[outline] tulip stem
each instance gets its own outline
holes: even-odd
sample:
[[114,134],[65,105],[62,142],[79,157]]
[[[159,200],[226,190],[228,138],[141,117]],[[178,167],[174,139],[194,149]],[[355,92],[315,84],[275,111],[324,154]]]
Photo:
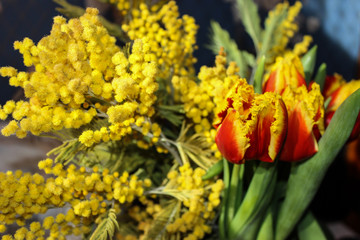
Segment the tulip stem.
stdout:
[[268,163],[262,162],[258,167],[255,172],[252,179],[244,199],[237,211],[230,224],[228,229],[229,231],[229,239],[253,239],[257,235],[253,236],[252,234],[256,234],[256,229],[260,223],[260,219],[269,205],[273,196],[274,191],[276,182],[277,174],[277,163]]
[[227,201],[229,192],[230,176],[229,165],[226,159],[224,157],[223,161],[224,167],[223,179],[224,183],[223,197],[220,215],[219,220],[219,228],[220,238],[221,240],[225,240],[228,239],[227,236],[226,232],[227,226],[226,227],[227,211]]
[[231,178],[230,182],[228,198],[227,209],[227,225],[229,226],[235,214],[235,211],[237,203],[236,201],[237,199],[237,192],[238,188],[237,185],[242,183],[239,183],[239,174],[242,165],[238,164],[234,164],[233,166]]
[[243,193],[244,183],[243,181],[245,169],[245,164],[241,164],[243,165],[240,165],[240,169],[238,173],[239,177],[238,184],[237,183],[236,199],[236,203],[235,210],[239,208],[243,199]]

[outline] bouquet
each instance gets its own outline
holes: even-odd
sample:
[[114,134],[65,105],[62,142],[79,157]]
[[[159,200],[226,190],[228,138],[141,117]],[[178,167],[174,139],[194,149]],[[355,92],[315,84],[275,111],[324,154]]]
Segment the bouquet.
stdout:
[[[15,135],[21,139],[30,134],[57,139],[62,143],[48,153],[49,158],[39,161],[38,166],[44,173],[24,173],[20,170],[0,173],[0,232],[3,240],[16,239],[65,239],[73,234],[86,239],[182,239],[186,240],[207,239],[327,239],[325,233],[308,207],[332,161],[347,142],[358,137],[360,129],[360,80],[346,82],[340,75],[326,76],[326,63],[315,69],[317,46],[310,48],[312,36],[305,36],[291,48],[288,40],[299,30],[295,20],[301,8],[300,1],[294,4],[280,3],[270,12],[262,26],[257,7],[251,0],[237,0],[238,10],[245,28],[254,43],[254,52],[241,50],[227,32],[216,22],[211,23],[210,50],[217,54],[213,66],[202,66],[199,71],[194,70],[197,26],[192,16],[180,15],[175,1],[158,1],[100,0],[116,7],[120,23],[113,23],[103,18],[95,8],[82,9],[63,0],[55,0],[60,5],[59,12],[68,17],[55,16],[51,32],[37,43],[28,38],[14,43],[14,48],[22,54],[24,65],[34,70],[23,72],[11,67],[0,67],[1,76],[8,77],[10,85],[23,88],[26,99],[18,101],[9,100],[0,109],[0,118],[9,122],[0,132],[5,136]],[[52,216],[50,209],[62,209],[61,213]],[[14,225],[18,229],[14,232],[7,231],[7,227]]]

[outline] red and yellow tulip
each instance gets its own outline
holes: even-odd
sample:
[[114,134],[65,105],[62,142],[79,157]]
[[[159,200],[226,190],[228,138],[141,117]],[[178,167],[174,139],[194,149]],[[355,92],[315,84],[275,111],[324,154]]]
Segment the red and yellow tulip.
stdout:
[[304,78],[304,72],[303,67],[301,61],[297,55],[291,53],[287,53],[284,57],[279,57],[276,59],[276,63],[272,66],[269,77],[266,80],[263,85],[263,92],[276,92],[281,94],[287,86],[298,87],[302,86],[307,84]]
[[217,134],[215,140],[219,150],[227,160],[233,163],[239,164],[243,163],[247,160],[257,159],[267,162],[273,162],[281,149],[286,134],[287,126],[287,117],[286,108],[284,103],[279,95],[275,93],[267,93],[260,95],[254,93],[253,87],[249,85],[243,79],[231,89],[227,96],[227,105],[223,111],[218,114],[219,122],[215,125],[217,128]]
[[280,156],[280,160],[285,161],[298,161],[310,157],[318,151],[318,146],[317,141],[323,132],[324,130],[324,106],[323,108],[324,101],[318,84],[313,84],[310,91],[307,90],[306,86],[303,86],[296,88],[287,87],[283,92],[282,97],[287,108],[288,116],[288,131],[287,138]]
[[304,77],[304,71],[300,60],[296,55],[288,54],[284,58],[279,57],[276,63],[273,67],[269,77],[263,86],[263,92],[275,92],[280,93],[286,106],[288,114],[288,133],[280,156],[280,160],[287,161],[298,161],[310,157],[318,151],[317,141],[320,137],[324,130],[324,101],[320,91],[319,85],[315,83],[311,85],[311,90],[308,91]]
[[[336,84],[337,88],[332,90],[331,94],[327,95],[330,99],[330,101],[326,109],[325,116],[325,121],[326,127],[327,127],[331,120],[335,112],[344,101],[353,93],[358,89],[360,88],[360,80],[354,80],[352,81],[347,83],[344,81],[339,82],[341,83]],[[360,114],[359,114],[352,132],[349,138],[349,141],[354,140],[360,133]],[[333,79],[331,78],[326,78],[327,81]],[[325,87],[327,83],[325,81]]]

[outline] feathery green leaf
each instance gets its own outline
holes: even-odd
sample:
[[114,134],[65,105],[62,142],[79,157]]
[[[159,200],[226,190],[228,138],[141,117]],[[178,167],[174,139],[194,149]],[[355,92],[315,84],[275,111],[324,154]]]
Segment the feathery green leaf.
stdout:
[[110,209],[107,217],[103,219],[92,234],[90,238],[90,240],[103,240],[112,239],[114,235],[116,230],[119,230],[119,225],[116,219],[115,209]]
[[222,29],[220,25],[216,21],[211,21],[211,43],[209,47],[214,54],[218,54],[221,47],[223,47],[227,55],[228,60],[236,62],[237,66],[240,68],[239,75],[242,77],[247,77],[248,66],[253,66],[255,62],[255,58],[252,54],[245,51],[240,51],[236,43],[230,36],[228,32],[224,29]]
[[172,200],[168,201],[166,206],[163,207],[161,211],[157,214],[154,220],[151,225],[150,229],[148,230],[143,238],[145,240],[158,240],[162,239],[162,237],[166,232],[166,228],[168,224],[172,221],[174,217],[180,209],[181,203],[180,201],[176,200]]
[[241,19],[244,26],[246,30],[251,37],[254,43],[257,52],[259,51],[262,40],[261,32],[262,30],[260,23],[260,17],[259,17],[257,5],[255,4],[253,0],[237,0],[237,9],[239,10]]

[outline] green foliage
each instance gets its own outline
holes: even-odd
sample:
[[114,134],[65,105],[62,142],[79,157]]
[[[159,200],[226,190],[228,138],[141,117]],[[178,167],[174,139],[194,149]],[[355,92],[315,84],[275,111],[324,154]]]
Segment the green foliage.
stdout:
[[229,164],[225,158],[224,158],[222,162],[223,162],[223,179],[224,183],[223,198],[221,203],[221,207],[219,221],[219,229],[220,239],[223,240],[228,239],[228,234],[229,234],[228,230],[228,226],[227,219],[228,221],[227,214],[227,202],[229,195],[230,175]]
[[180,211],[181,203],[180,201],[174,199],[172,200],[167,201],[166,205],[162,207],[162,209],[156,216],[154,220],[150,229],[148,230],[143,239],[146,240],[159,240],[164,239],[164,238],[166,234],[166,226],[173,221],[174,218],[178,213]]
[[314,81],[319,84],[321,90],[322,92],[325,83],[326,75],[326,69],[327,67],[325,63],[322,63],[318,69],[318,70],[315,77]]
[[247,32],[251,37],[254,43],[257,52],[259,52],[260,46],[262,42],[262,40],[261,31],[262,31],[260,23],[260,17],[259,17],[257,5],[251,0],[237,0],[237,7],[243,24]]
[[107,217],[104,218],[92,234],[90,238],[90,240],[102,240],[113,239],[113,237],[115,233],[116,230],[119,230],[119,225],[116,219],[115,209],[110,209],[108,212],[108,213]]
[[248,189],[241,205],[237,210],[234,217],[231,222],[229,228],[229,239],[253,239],[257,236],[257,231],[262,220],[261,216],[265,213],[271,201],[275,188],[276,181],[277,175],[277,163],[271,163],[261,162],[257,168],[254,174]]
[[159,117],[165,119],[177,127],[180,127],[184,119],[184,112],[183,105],[159,105],[155,107],[157,107],[157,111],[156,112]]
[[245,51],[240,51],[237,46],[236,41],[232,40],[228,32],[224,29],[222,29],[220,25],[216,21],[211,21],[211,43],[209,47],[214,54],[218,54],[221,47],[223,47],[227,55],[228,60],[236,62],[237,66],[240,68],[239,75],[243,77],[248,77],[248,68],[253,66],[255,63],[255,59],[253,55]]
[[208,142],[206,138],[203,134],[198,134],[194,133],[189,136],[186,134],[189,132],[191,125],[187,125],[183,124],[178,137],[175,143],[183,163],[189,162],[189,158],[196,164],[200,167],[206,170],[210,168],[218,160],[213,157],[213,152],[210,147],[211,147],[211,143]]
[[304,69],[305,77],[306,82],[309,83],[313,74],[315,66],[316,60],[317,50],[317,46],[314,46],[302,57],[301,61],[303,65]]
[[203,180],[207,180],[212,178],[218,175],[223,172],[223,162],[221,161],[219,161],[217,162],[208,169],[206,173],[202,178]]
[[281,40],[281,36],[277,33],[277,29],[280,25],[286,18],[287,14],[287,12],[284,8],[283,10],[278,13],[279,14],[274,14],[272,17],[265,20],[265,28],[262,32],[262,44],[260,49],[260,53],[257,55],[260,57],[265,55],[268,60],[273,57],[270,51],[274,46],[278,45],[280,40]]
[[55,162],[57,162],[65,164],[65,165],[71,163],[69,162],[73,162],[78,154],[86,149],[86,147],[80,143],[77,139],[72,139],[74,140],[68,140],[64,141],[61,145],[53,149],[47,153],[48,156],[52,155],[56,155],[55,160]]
[[254,89],[255,93],[262,93],[262,82],[265,66],[265,61],[266,59],[263,55],[260,59],[260,61],[256,68],[254,76]]
[[299,240],[325,240],[327,239],[319,224],[311,212],[309,211],[300,222],[298,226],[298,232]]

